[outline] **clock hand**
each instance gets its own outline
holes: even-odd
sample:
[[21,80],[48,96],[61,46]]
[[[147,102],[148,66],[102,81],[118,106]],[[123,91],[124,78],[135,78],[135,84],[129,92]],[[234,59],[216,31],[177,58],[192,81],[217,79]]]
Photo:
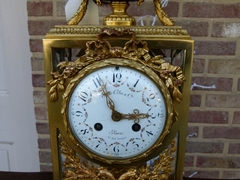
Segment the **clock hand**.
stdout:
[[107,106],[113,111],[115,111],[115,105],[112,99],[110,98],[109,93],[107,90],[106,85],[106,83],[105,85],[103,81],[99,76],[99,78],[101,82],[101,88],[103,92],[103,94],[106,98]]
[[114,101],[110,98],[109,93],[107,90],[106,85],[107,84],[104,84],[103,80],[99,77],[101,84],[101,88],[103,92],[103,94],[106,98],[107,105],[112,111],[112,120],[116,121],[120,121],[122,118],[123,120],[122,115],[122,114],[115,110],[115,105]]
[[134,113],[122,114],[121,113],[122,119],[134,120],[134,123],[139,123],[140,119],[144,119],[149,117],[150,116],[149,114],[139,113],[139,110],[138,109],[134,109],[133,112]]
[[115,105],[114,101],[110,98],[109,93],[107,90],[106,85],[106,83],[105,85],[103,81],[99,76],[99,78],[101,82],[101,88],[103,92],[103,94],[106,98],[107,105],[112,111],[112,120],[117,121],[119,121],[123,119],[134,120],[135,123],[138,123],[140,119],[144,119],[149,117],[149,114],[147,114],[139,113],[139,111],[138,109],[134,109],[132,115],[131,113],[127,114],[123,114],[118,112],[118,111],[115,110]]
[[144,119],[149,117],[150,116],[149,114],[139,113],[139,110],[138,109],[134,109],[133,112],[134,113],[125,114],[121,114],[121,119],[135,120],[134,121],[134,123],[139,123],[140,119]]
[[106,84],[103,84],[102,87],[103,94],[106,98],[107,106],[113,111],[115,111],[115,105],[113,101],[109,96],[109,93],[106,88]]
[[127,114],[123,114],[118,112],[118,111],[115,110],[115,105],[113,101],[109,96],[109,93],[106,88],[106,84],[104,85],[102,85],[103,94],[106,98],[107,105],[112,111],[112,120],[117,121],[119,121],[123,119],[134,120],[134,123],[139,123],[140,118],[141,119],[144,119],[149,117],[149,114],[147,114],[139,113],[139,110],[138,109],[134,109],[132,115],[131,113]]

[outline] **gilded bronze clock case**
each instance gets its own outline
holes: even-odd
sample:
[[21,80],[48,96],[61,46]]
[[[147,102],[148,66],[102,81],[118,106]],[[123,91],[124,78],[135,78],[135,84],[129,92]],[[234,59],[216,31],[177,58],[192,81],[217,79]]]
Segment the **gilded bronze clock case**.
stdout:
[[[185,149],[186,144],[187,128],[188,110],[190,98],[191,73],[193,50],[193,41],[185,30],[180,27],[169,27],[155,26],[153,27],[117,27],[113,29],[116,31],[121,32],[127,29],[134,32],[136,40],[146,42],[149,49],[153,54],[161,52],[157,55],[161,56],[167,60],[166,56],[168,54],[170,58],[169,63],[173,63],[174,57],[178,62],[179,60],[178,56],[180,56],[180,64],[186,81],[179,88],[182,94],[181,104],[173,101],[173,107],[179,115],[177,116],[163,141],[161,146],[154,152],[149,153],[149,158],[153,158],[168,147],[175,138],[177,139],[176,148],[175,161],[173,176],[176,179],[181,178],[183,170]],[[77,57],[81,56],[86,48],[86,42],[95,41],[97,36],[102,32],[104,27],[90,26],[57,26],[51,30],[43,41],[44,49],[45,69],[46,81],[53,84],[58,81],[51,81],[58,75],[50,72],[57,72],[60,68],[56,66],[61,62],[70,62],[74,51],[78,50],[76,54]],[[69,147],[76,151],[79,147],[72,140],[66,130],[66,122],[63,118],[64,111],[62,107],[63,103],[65,86],[72,80],[66,78],[64,82],[59,81],[53,89],[53,86],[46,86],[48,105],[49,120],[51,144],[54,179],[61,179],[62,175],[62,165],[63,161],[61,153],[61,141],[63,140],[67,143]],[[118,36],[118,33],[113,35],[104,37],[105,40],[110,43],[112,47],[124,47],[126,42],[129,41],[129,35]],[[81,155],[85,159],[90,155],[86,155],[84,151]],[[104,161],[101,165],[106,166],[109,164]],[[164,49],[166,49],[166,54],[161,54]],[[141,158],[142,162],[147,159]],[[56,98],[53,103],[52,98]],[[57,91],[57,93],[48,93]],[[132,165],[137,165],[133,163]]]

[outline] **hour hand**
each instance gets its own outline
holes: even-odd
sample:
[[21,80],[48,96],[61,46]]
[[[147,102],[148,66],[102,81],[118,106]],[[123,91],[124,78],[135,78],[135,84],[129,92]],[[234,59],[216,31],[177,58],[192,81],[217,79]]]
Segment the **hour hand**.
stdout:
[[149,117],[150,116],[149,114],[139,113],[139,110],[138,109],[134,109],[133,112],[134,113],[125,114],[121,114],[122,117],[120,118],[123,119],[134,120],[134,123],[139,123],[140,119],[144,119]]
[[149,117],[150,116],[149,114],[139,113],[139,110],[137,109],[135,109],[134,108],[133,113],[124,114],[120,113],[117,111],[113,110],[112,115],[112,119],[115,121],[119,121],[125,119],[130,120],[134,120],[134,123],[139,123],[140,119],[145,119]]

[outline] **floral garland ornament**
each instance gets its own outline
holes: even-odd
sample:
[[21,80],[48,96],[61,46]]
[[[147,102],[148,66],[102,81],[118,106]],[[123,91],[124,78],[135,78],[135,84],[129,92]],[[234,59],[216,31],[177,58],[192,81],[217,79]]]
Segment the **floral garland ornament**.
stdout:
[[[87,66],[96,62],[102,60],[110,58],[125,58],[129,60],[136,61],[153,70],[163,81],[167,87],[174,101],[179,102],[182,100],[182,93],[180,92],[178,87],[182,85],[185,80],[182,70],[179,66],[174,66],[169,63],[165,62],[160,55],[152,57],[149,53],[147,42],[138,40],[135,39],[135,33],[129,29],[125,29],[121,31],[111,28],[103,28],[101,33],[97,37],[97,41],[90,41],[86,43],[86,49],[85,54],[73,62],[61,62],[57,65],[58,71],[51,73],[53,79],[46,83],[51,86],[49,93],[50,93],[50,100],[55,102],[58,98],[58,91],[64,91],[65,89],[64,83],[66,79],[74,77],[77,73]],[[108,41],[102,39],[102,35],[107,35],[122,36],[128,34],[132,35],[132,38],[126,43],[124,47],[112,47]],[[175,74],[175,76],[172,75]]]

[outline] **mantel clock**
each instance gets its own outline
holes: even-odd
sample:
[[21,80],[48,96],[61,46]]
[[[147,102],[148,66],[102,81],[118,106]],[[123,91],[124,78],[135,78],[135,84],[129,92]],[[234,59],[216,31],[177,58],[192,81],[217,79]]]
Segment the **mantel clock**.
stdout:
[[68,25],[64,26],[57,26],[50,30],[43,41],[44,47],[46,86],[47,93],[50,133],[54,179],[100,179],[118,180],[139,179],[182,179],[184,156],[186,142],[188,111],[190,91],[193,42],[187,32],[183,28],[175,26],[154,26],[150,27],[122,26],[109,27],[105,26],[87,26]]

